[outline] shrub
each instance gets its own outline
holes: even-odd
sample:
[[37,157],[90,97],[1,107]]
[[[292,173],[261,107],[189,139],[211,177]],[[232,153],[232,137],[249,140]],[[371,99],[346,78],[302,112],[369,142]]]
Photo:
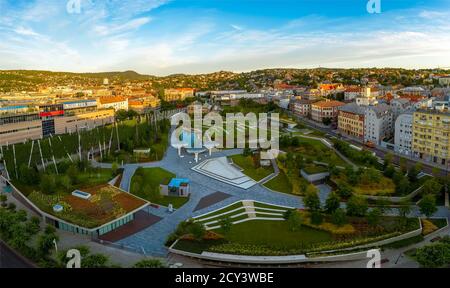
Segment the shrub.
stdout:
[[368,204],[366,199],[358,196],[354,196],[350,197],[347,203],[347,214],[351,216],[357,216],[362,217],[366,215],[368,208]]
[[428,217],[432,216],[437,210],[436,203],[436,197],[432,194],[428,194],[424,195],[418,204],[419,208],[420,208],[420,212]]
[[133,265],[133,268],[161,268],[165,267],[160,260],[156,259],[143,259]]
[[422,219],[422,225],[423,229],[422,231],[422,235],[427,235],[439,229],[438,228],[437,226],[436,226],[430,221],[426,219]]
[[371,210],[367,213],[367,220],[369,224],[369,225],[374,226],[378,225],[380,222],[382,214],[381,210],[379,208],[375,208]]
[[332,213],[337,210],[340,206],[340,199],[338,195],[334,192],[333,192],[329,194],[326,200],[325,207],[325,211],[326,209],[327,213]]
[[346,215],[344,210],[340,208],[338,208],[332,213],[331,218],[332,223],[336,225],[341,226],[347,222]]
[[321,213],[317,211],[313,211],[311,214],[311,223],[315,225],[320,225],[323,221],[323,217]]
[[302,220],[300,213],[297,211],[292,211],[287,219],[287,222],[288,220],[290,230],[294,232],[299,230],[301,228]]

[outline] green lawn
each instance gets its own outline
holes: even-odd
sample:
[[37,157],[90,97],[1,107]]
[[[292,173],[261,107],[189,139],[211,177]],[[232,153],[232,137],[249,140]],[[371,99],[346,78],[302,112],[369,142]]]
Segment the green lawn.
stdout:
[[268,176],[273,173],[273,168],[272,166],[268,167],[262,167],[256,168],[253,162],[252,156],[234,155],[230,157],[236,165],[243,169],[243,173],[245,174],[256,181],[258,181]]
[[170,204],[172,204],[175,209],[177,209],[179,208],[189,201],[189,197],[183,197],[169,196],[165,196],[160,199],[158,199],[156,200],[157,204],[168,207],[167,206]]
[[[331,233],[321,231],[303,226],[297,232],[292,232],[287,221],[271,221],[257,220],[255,221],[249,221],[234,225],[233,225],[231,230],[226,236],[226,240],[233,242],[242,244],[261,245],[268,245],[275,248],[298,248],[299,246],[332,241]],[[223,232],[218,229],[219,233]]]
[[274,178],[264,184],[266,187],[272,190],[284,193],[291,194],[293,189],[291,184],[288,178],[284,172],[280,170],[280,173]]
[[290,249],[302,249],[311,245],[333,241],[330,233],[303,226],[297,231],[293,233],[289,228],[288,221],[253,220],[233,225],[229,233],[225,233],[219,229],[212,230],[226,236],[224,240],[214,241],[189,241],[181,240],[176,244],[175,248],[196,253],[200,253],[213,247],[221,244],[228,243],[242,245],[251,245],[267,247],[267,249],[277,251],[284,251],[288,253]]
[[315,174],[321,173],[328,172],[328,168],[323,166],[311,164],[307,165],[303,168],[303,171],[310,175]]
[[130,192],[135,195],[156,204],[164,206],[168,206],[168,204],[172,204],[174,208],[178,208],[185,204],[189,199],[185,197],[161,196],[160,191],[160,184],[168,184],[171,179],[177,177],[173,173],[159,167],[153,168],[141,168],[136,171],[135,175],[131,178]]

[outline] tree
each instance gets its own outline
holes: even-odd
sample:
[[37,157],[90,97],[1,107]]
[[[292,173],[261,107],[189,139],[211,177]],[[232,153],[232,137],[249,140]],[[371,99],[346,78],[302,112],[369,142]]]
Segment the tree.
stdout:
[[91,254],[93,255],[89,255],[83,258],[81,262],[81,267],[84,268],[108,268],[108,266],[109,258],[106,256],[102,254]]
[[48,256],[51,250],[55,247],[54,245],[54,241],[58,241],[59,239],[58,234],[57,236],[54,232],[50,232],[50,230],[46,228],[46,231],[38,237],[38,240],[37,245],[39,253],[44,257]]
[[434,268],[443,267],[450,263],[450,245],[445,243],[439,243],[437,244],[429,245],[424,247],[418,248],[415,255],[418,262],[421,266],[428,268]]
[[399,163],[400,169],[403,174],[404,175],[407,171],[407,160],[405,158],[401,157],[399,161]]
[[323,119],[322,117],[322,123],[327,126],[331,124],[332,122],[332,118],[328,117],[324,117]]
[[436,203],[436,199],[435,195],[431,194],[427,194],[425,195],[424,195],[418,204],[421,213],[428,217],[432,216],[437,210]]
[[56,192],[56,183],[55,176],[52,174],[43,174],[41,178],[40,188],[42,193],[47,194],[52,194]]
[[384,159],[384,164],[383,162],[384,169],[385,169],[392,164],[393,156],[394,156],[392,152],[389,152],[385,154]]
[[411,212],[411,208],[410,204],[408,200],[406,200],[400,203],[399,211],[399,215],[403,218],[406,218]]
[[375,208],[371,210],[367,213],[367,220],[369,224],[369,225],[374,226],[378,225],[380,222],[382,213],[380,209],[376,208]]
[[422,164],[420,163],[416,163],[415,165],[411,166],[409,170],[408,171],[408,177],[411,183],[417,181],[418,174],[421,172],[422,168]]
[[395,187],[396,193],[401,194],[399,195],[404,195],[408,194],[410,185],[408,178],[400,173],[396,173],[394,181],[396,185]]
[[383,173],[385,177],[392,178],[396,171],[394,166],[390,164],[391,165],[389,165],[385,168]]
[[116,162],[114,162],[113,161],[112,166],[111,170],[112,168],[112,173],[114,176],[118,174],[119,166],[120,165]]
[[0,198],[1,206],[4,207],[6,207],[7,203],[6,205],[7,200],[7,196],[2,194],[1,193]]
[[66,174],[70,179],[72,184],[74,184],[74,185],[78,183],[78,176],[79,172],[77,166],[75,165],[70,165],[66,172]]
[[165,267],[160,260],[156,259],[143,259],[133,265],[133,268],[163,268]]
[[222,230],[223,230],[225,234],[228,234],[231,230],[233,224],[231,218],[229,217],[224,217],[219,221],[219,225],[220,225]]
[[65,190],[71,190],[72,186],[70,177],[69,177],[66,175],[62,175],[57,178],[57,180],[58,184],[62,186]]
[[332,223],[336,225],[340,226],[346,223],[346,216],[345,212],[342,208],[338,208],[332,213],[331,218]]
[[317,189],[314,185],[310,184],[307,189],[305,196],[303,197],[303,201],[305,205],[309,210],[313,211],[317,211],[319,210],[321,205],[320,200]]
[[289,215],[287,219],[289,227],[292,232],[296,232],[296,231],[300,230],[302,223],[302,218],[299,212],[297,211],[292,211]]
[[203,225],[203,224],[196,222],[191,222],[191,223],[188,228],[188,232],[197,240],[201,240],[205,234],[206,232],[205,228]]
[[331,214],[332,213],[337,209],[340,207],[340,199],[338,195],[334,192],[331,192],[328,196],[326,200],[325,206],[325,210],[329,213]]
[[435,179],[433,178],[428,180],[423,184],[423,186],[422,191],[426,194],[430,194],[439,195],[441,191],[443,186]]
[[20,180],[24,183],[30,185],[36,184],[39,179],[39,177],[38,173],[35,169],[31,168],[27,168],[29,167],[25,164],[21,164],[23,165],[20,165],[19,170]]
[[359,216],[361,217],[366,215],[368,208],[368,204],[366,199],[359,196],[354,195],[348,199],[347,206],[346,211],[347,209],[347,214],[351,216]]
[[336,191],[338,195],[342,198],[346,199],[352,196],[353,192],[353,188],[347,183],[343,181],[339,181],[337,191]]
[[322,214],[318,211],[312,211],[311,216],[311,223],[315,225],[319,225],[322,224],[323,220],[323,218]]

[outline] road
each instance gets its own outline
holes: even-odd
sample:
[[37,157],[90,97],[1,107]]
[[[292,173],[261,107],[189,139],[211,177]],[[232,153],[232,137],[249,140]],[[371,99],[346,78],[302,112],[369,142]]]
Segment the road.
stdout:
[[20,256],[14,251],[12,250],[2,242],[0,240],[0,268],[35,268],[35,266],[27,260]]

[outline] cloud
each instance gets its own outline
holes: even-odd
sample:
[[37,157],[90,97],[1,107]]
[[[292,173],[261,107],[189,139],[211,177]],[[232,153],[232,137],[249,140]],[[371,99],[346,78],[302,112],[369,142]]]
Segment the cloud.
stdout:
[[[144,73],[161,75],[176,73],[197,73],[221,70],[247,71],[260,68],[281,67],[312,67],[323,66],[346,67],[395,66],[412,68],[417,67],[449,66],[450,26],[446,18],[450,11],[426,10],[422,9],[385,12],[379,15],[366,15],[355,17],[327,17],[320,15],[309,15],[296,19],[268,23],[240,17],[234,18],[216,11],[192,9],[169,9],[159,12],[154,10],[170,2],[162,0],[113,0],[103,1],[83,0],[82,14],[69,15],[59,0],[37,0],[20,8],[6,7],[6,13],[0,14],[0,69],[16,69],[21,68],[78,71],[135,70]],[[53,5],[44,13],[45,3]],[[35,21],[32,15],[40,16],[40,21]],[[0,8],[5,7],[4,0],[0,0]]]
[[118,24],[110,25],[98,25],[94,27],[94,31],[100,35],[102,36],[106,36],[116,34],[129,32],[130,31],[139,29],[142,26],[150,22],[152,18],[146,17],[140,17],[142,18],[137,18],[129,21],[123,24],[117,25]]

